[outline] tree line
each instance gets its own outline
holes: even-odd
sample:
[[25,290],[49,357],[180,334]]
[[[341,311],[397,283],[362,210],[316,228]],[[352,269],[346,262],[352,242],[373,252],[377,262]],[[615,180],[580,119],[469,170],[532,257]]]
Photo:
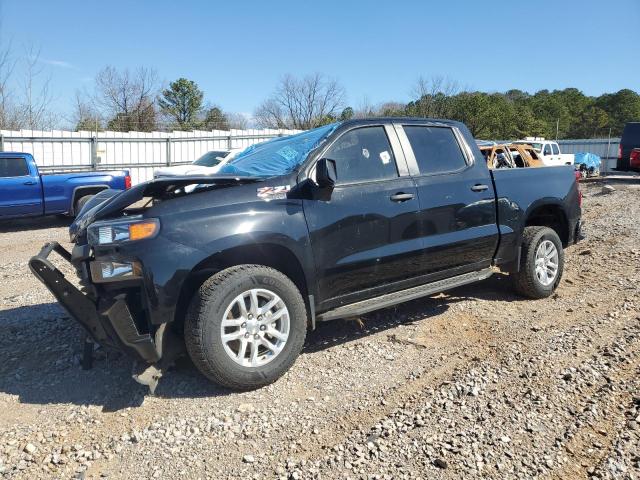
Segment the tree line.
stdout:
[[640,121],[640,94],[630,89],[590,97],[576,88],[530,93],[515,89],[504,92],[489,93],[461,87],[458,83],[442,77],[419,78],[411,90],[409,102],[391,101],[373,105],[364,98],[357,106],[347,104],[346,90],[338,81],[320,73],[297,77],[289,74],[282,77],[271,94],[255,110],[252,118],[224,110],[206,99],[205,94],[194,80],[180,78],[162,85],[155,70],[143,67],[133,70],[105,66],[95,77],[91,88],[76,92],[70,119],[51,110],[52,97],[49,78],[46,74],[38,51],[32,47],[26,49],[19,62],[12,57],[10,47],[0,48],[0,129],[52,129],[64,122],[77,130],[149,131],[168,130],[215,130],[242,129],[254,126],[266,128],[307,129],[342,120],[380,116],[411,116],[454,119],[464,122],[476,138],[495,139],[510,139],[528,136],[543,136],[549,138],[593,138],[620,135],[626,121]]
[[145,132],[163,130],[227,130],[231,128],[243,129],[247,128],[248,122],[244,116],[223,111],[220,107],[205,101],[204,93],[194,81],[183,77],[171,82],[164,88],[159,88],[158,76],[154,70],[142,67],[135,70],[118,70],[114,67],[108,65],[96,75],[93,91],[87,92],[76,92],[73,122],[77,130],[86,130],[139,131]]
[[292,128],[307,129],[340,120],[381,116],[410,116],[453,119],[464,122],[476,138],[495,139],[511,139],[529,136],[543,136],[549,138],[592,138],[621,135],[625,123],[629,121],[640,121],[640,95],[633,90],[623,89],[614,93],[606,93],[599,96],[588,96],[576,88],[567,88],[560,90],[541,90],[533,94],[515,89],[506,92],[488,93],[460,87],[457,83],[442,77],[420,78],[413,87],[411,95],[414,99],[406,103],[392,101],[373,105],[365,99],[358,107],[347,106],[344,101],[346,92],[336,81],[317,74],[297,79],[291,76],[285,76],[270,97],[257,108],[254,115],[258,125],[271,128]]

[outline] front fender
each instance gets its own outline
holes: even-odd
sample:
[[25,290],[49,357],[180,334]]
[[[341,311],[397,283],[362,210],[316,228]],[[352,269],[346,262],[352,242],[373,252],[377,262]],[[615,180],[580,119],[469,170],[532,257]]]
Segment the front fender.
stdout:
[[[150,241],[146,248],[136,248],[144,266],[146,278],[145,282],[150,304],[155,310],[152,314],[153,324],[173,320],[177,303],[185,282],[193,272],[205,267],[230,266],[225,261],[225,253],[249,248],[253,262],[260,260],[261,251],[273,252],[272,245],[290,252],[300,264],[309,294],[315,294],[315,268],[301,200],[282,199],[269,202],[260,201],[249,204],[242,204],[242,209],[235,205],[223,205],[191,211],[185,208],[174,214],[166,211],[160,217],[161,227],[160,236]],[[153,208],[146,211],[145,216],[153,217],[155,212]],[[266,265],[275,263],[272,258],[263,258]]]

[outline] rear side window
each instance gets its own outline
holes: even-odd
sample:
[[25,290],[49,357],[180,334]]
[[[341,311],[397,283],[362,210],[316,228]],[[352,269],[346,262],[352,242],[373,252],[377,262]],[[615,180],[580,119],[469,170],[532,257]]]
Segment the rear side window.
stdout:
[[324,156],[336,162],[337,181],[341,184],[390,179],[398,176],[395,158],[384,128],[379,126],[354,129],[344,134],[331,146]]
[[404,125],[403,128],[407,136],[413,150],[421,174],[430,174],[448,172],[459,170],[467,165],[466,160],[455,136],[451,128],[443,127],[435,127]]
[[560,147],[556,144],[552,144],[552,148],[553,152],[554,155],[558,155],[560,153],[559,148]]
[[29,175],[29,172],[26,160],[22,158],[0,158],[0,177],[14,177],[25,176]]

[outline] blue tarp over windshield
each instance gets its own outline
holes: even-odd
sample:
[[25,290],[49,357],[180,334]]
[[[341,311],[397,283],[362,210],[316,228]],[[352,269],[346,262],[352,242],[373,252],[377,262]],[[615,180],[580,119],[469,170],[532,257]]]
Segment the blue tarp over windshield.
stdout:
[[290,136],[275,139],[254,145],[241,152],[238,156],[220,169],[219,173],[235,175],[266,177],[283,175],[292,171],[306,159],[310,151],[319,146],[322,141],[338,127],[338,122]]

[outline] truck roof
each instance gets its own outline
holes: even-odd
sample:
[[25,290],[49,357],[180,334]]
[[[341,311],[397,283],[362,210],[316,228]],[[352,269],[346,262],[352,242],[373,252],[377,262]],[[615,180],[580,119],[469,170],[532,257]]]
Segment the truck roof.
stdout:
[[31,153],[23,152],[22,152],[0,151],[0,157],[7,157],[9,156],[14,157],[18,156],[22,157],[31,156],[33,155]]
[[369,117],[371,118],[353,119],[347,120],[340,123],[340,126],[343,126],[357,124],[365,124],[386,122],[391,123],[393,122],[398,123],[416,123],[431,122],[458,126],[463,124],[457,121],[444,119],[424,117]]

